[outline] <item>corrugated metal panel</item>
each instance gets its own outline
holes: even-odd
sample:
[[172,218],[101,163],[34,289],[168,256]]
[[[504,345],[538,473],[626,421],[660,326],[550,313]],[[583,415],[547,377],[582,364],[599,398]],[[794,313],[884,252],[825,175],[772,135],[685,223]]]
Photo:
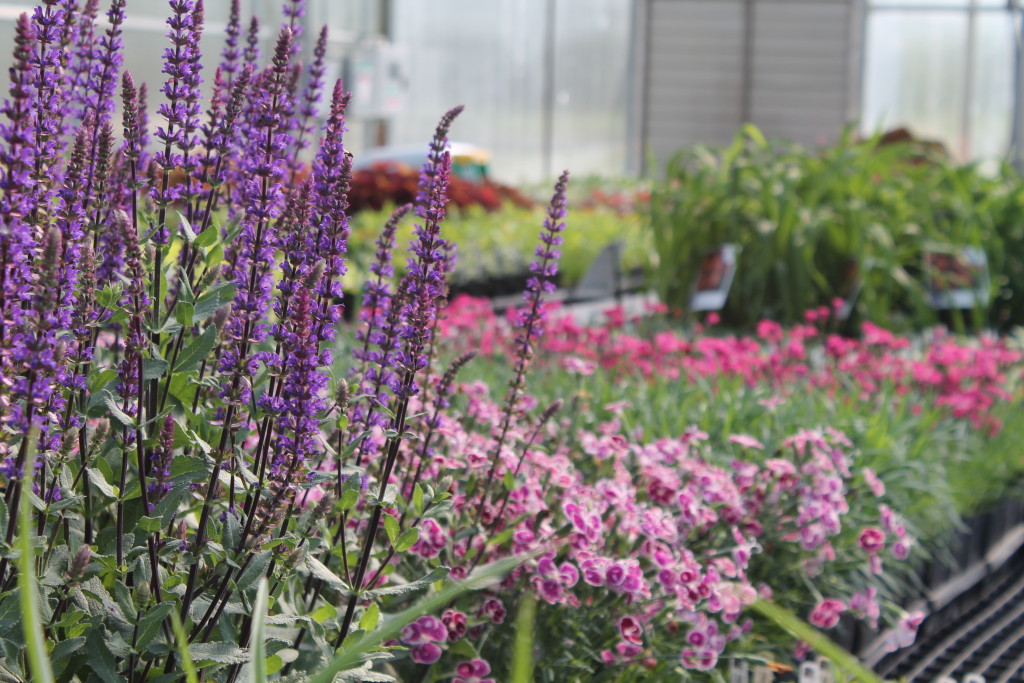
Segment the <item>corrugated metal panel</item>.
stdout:
[[[730,141],[745,118],[755,123],[770,137],[786,137],[809,145],[835,140],[857,107],[850,94],[858,92],[859,68],[859,46],[851,44],[859,38],[858,0],[752,0],[748,9],[746,0],[649,0],[645,116],[645,142],[657,160],[664,161],[678,148],[698,143],[720,145]],[[751,26],[745,26],[745,17],[751,17]]]
[[741,122],[743,17],[742,3],[734,0],[653,0],[650,9],[646,117],[645,126],[647,142],[659,162],[664,162],[676,149],[696,143],[722,144],[732,138]]
[[830,0],[822,2],[756,2],[754,10],[754,51],[752,85],[752,119],[770,137],[783,137],[806,143],[818,143],[836,138],[845,121],[850,30],[850,3]]

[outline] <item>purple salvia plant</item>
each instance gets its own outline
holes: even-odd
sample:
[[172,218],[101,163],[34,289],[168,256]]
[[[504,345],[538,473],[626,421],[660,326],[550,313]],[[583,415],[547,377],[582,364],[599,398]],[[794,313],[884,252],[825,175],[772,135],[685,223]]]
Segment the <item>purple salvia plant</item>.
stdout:
[[110,119],[114,104],[114,97],[118,84],[118,77],[123,59],[122,25],[125,19],[125,11],[126,0],[114,0],[107,14],[109,26],[99,40],[88,74],[86,98],[81,117],[83,121],[90,111],[95,114],[97,125],[101,125]]
[[[215,473],[221,466],[229,443],[239,427],[238,414],[252,396],[251,379],[258,366],[257,360],[250,355],[251,347],[265,339],[269,326],[263,322],[269,309],[278,242],[273,223],[283,208],[282,178],[285,166],[285,155],[290,139],[286,132],[284,80],[287,76],[292,33],[286,26],[280,32],[271,69],[264,80],[266,87],[257,89],[251,104],[250,128],[244,132],[246,171],[250,176],[241,192],[245,202],[245,213],[242,218],[241,247],[234,256],[231,275],[237,287],[216,368],[224,375],[220,397],[223,404],[221,436],[215,451]],[[207,483],[204,503],[195,534],[195,546],[201,546],[205,541],[217,479],[214,475]],[[182,615],[187,614],[194,595],[199,568],[198,560],[191,565],[182,604]]]
[[[252,67],[246,64],[233,81],[223,114],[215,122],[211,113],[210,127],[217,126],[208,139],[207,155],[213,159],[205,164],[208,170],[204,172],[203,183],[209,187],[199,197],[201,204],[197,203],[193,216],[198,222],[197,233],[202,233],[207,229],[222,193],[222,189],[228,178],[229,168],[234,165],[237,136],[235,126],[241,112],[252,74]],[[187,272],[191,276],[196,253],[193,253]]]
[[[401,309],[401,301],[396,301],[391,291],[391,279],[393,275],[392,257],[397,229],[400,223],[414,208],[412,204],[405,204],[395,209],[386,223],[377,242],[376,256],[369,269],[375,277],[364,284],[363,299],[359,314],[361,323],[356,340],[362,344],[353,351],[353,358],[357,361],[352,370],[352,376],[359,378],[360,383],[357,395],[367,397],[363,400],[353,402],[351,419],[348,432],[342,436],[350,439],[374,427],[385,428],[389,420],[385,412],[378,409],[388,404],[390,392],[396,392],[399,382],[395,361],[398,345],[398,319]],[[360,444],[360,460],[363,452],[376,452],[376,443],[366,440]],[[343,450],[339,441],[338,451]]]
[[423,171],[424,185],[429,186],[429,194],[423,206],[417,209],[423,220],[415,228],[416,237],[411,247],[415,257],[410,260],[402,287],[407,297],[403,313],[403,323],[399,333],[404,343],[398,362],[405,373],[400,394],[404,397],[414,395],[419,391],[413,376],[430,365],[427,353],[437,312],[438,301],[444,293],[447,261],[445,257],[446,243],[440,235],[440,228],[444,218],[451,164],[450,152],[443,151],[436,165],[428,164]]
[[340,305],[335,303],[343,295],[341,280],[346,271],[347,246],[349,234],[348,215],[348,194],[352,169],[351,157],[344,148],[345,114],[351,95],[343,91],[340,79],[336,84],[332,96],[331,111],[326,124],[320,149],[313,164],[312,175],[315,197],[313,220],[315,231],[310,249],[313,253],[319,253],[324,263],[324,274],[314,285],[317,301],[314,312],[315,334],[319,341],[328,342],[334,339],[334,329],[342,314]]
[[88,109],[89,95],[88,84],[96,54],[96,22],[99,12],[99,0],[87,0],[77,18],[75,26],[75,35],[68,59],[68,82],[71,95],[72,115],[80,122],[84,121]]
[[[172,45],[164,50],[164,73],[168,76],[162,88],[167,101],[158,108],[167,125],[158,128],[156,136],[162,146],[156,158],[161,171],[157,187],[150,187],[150,195],[159,211],[154,242],[159,246],[167,245],[169,237],[166,221],[168,208],[175,200],[183,197],[189,202],[192,198],[191,177],[197,163],[190,153],[197,142],[195,134],[199,127],[200,50],[199,41],[202,27],[203,7],[202,0],[170,0],[172,15],[167,21],[170,28],[168,35]],[[184,186],[170,187],[171,171],[178,167],[182,168],[185,176]],[[153,300],[161,299],[158,294]]]
[[502,457],[504,447],[525,386],[525,377],[533,356],[533,344],[544,332],[544,296],[555,289],[554,279],[557,274],[566,210],[566,194],[569,177],[568,171],[564,171],[555,185],[555,190],[539,238],[539,243],[535,253],[538,260],[530,264],[531,275],[524,293],[524,307],[517,312],[514,325],[519,330],[516,338],[517,360],[506,394],[500,430],[491,453],[491,463],[481,488],[480,500],[476,512],[476,521],[480,520],[488,500],[489,490]]
[[223,75],[226,87],[229,91],[236,74],[240,68],[239,37],[241,33],[240,6],[239,0],[231,0],[228,22],[225,29],[226,35],[225,46],[222,52],[222,58],[220,69]]
[[78,282],[78,267],[84,233],[86,168],[88,150],[96,133],[91,125],[84,125],[78,131],[64,175],[63,187],[58,191],[58,202],[55,217],[62,241],[59,257],[59,274],[56,282],[58,307],[55,322],[60,329],[65,330],[72,328],[72,314],[75,303],[75,293]]
[[[109,26],[100,40],[87,77],[86,94],[80,117],[82,121],[91,120],[98,131],[102,130],[110,121],[114,106],[114,98],[123,57],[123,44],[121,27],[125,19],[124,11],[126,0],[114,0],[107,14]],[[106,189],[93,182],[93,176],[106,175],[98,170],[101,165],[109,163],[109,158],[105,160],[96,140],[90,150],[87,178],[85,206],[108,203],[104,193]]]
[[[14,61],[10,69],[10,84],[9,97],[5,99],[2,111],[5,120],[0,126],[0,191],[0,276],[2,280],[0,291],[0,366],[4,379],[10,375],[10,351],[14,329],[20,326],[23,314],[20,302],[31,295],[31,265],[36,241],[32,229],[25,220],[32,207],[32,176],[35,154],[32,99],[34,95],[34,78],[31,60],[34,41],[32,28],[27,14],[21,14],[16,23]],[[8,382],[0,382],[0,395],[6,393]],[[0,408],[0,414],[5,413],[5,408]]]
[[34,137],[35,141],[32,175],[33,207],[28,221],[38,227],[37,234],[43,230],[40,226],[44,221],[50,204],[55,193],[53,179],[62,146],[62,137],[65,115],[65,89],[62,83],[62,68],[64,53],[60,45],[66,18],[65,10],[55,8],[56,0],[49,0],[45,5],[34,9],[32,21],[35,32],[35,49],[32,57],[35,95]]
[[124,304],[129,311],[131,317],[124,343],[124,352],[119,374],[120,380],[118,393],[122,400],[122,411],[129,415],[141,417],[142,404],[137,400],[143,390],[139,383],[142,356],[149,343],[144,332],[145,312],[150,303],[145,288],[145,275],[137,229],[126,214],[118,210],[115,215],[115,221],[122,235],[125,246],[125,274],[128,280],[128,285],[123,294]]
[[259,17],[253,16],[250,21],[246,37],[246,46],[243,52],[243,59],[246,64],[253,65],[254,69],[260,57],[259,44]]
[[303,27],[302,19],[305,14],[306,8],[306,4],[305,0],[285,0],[282,6],[282,15],[286,20],[287,26],[291,29],[293,40],[291,44],[289,58],[294,65],[298,59],[301,48],[301,38]]
[[151,505],[158,503],[171,491],[171,464],[173,457],[173,445],[175,425],[172,414],[168,414],[164,419],[159,435],[157,447],[152,451],[148,471],[150,478],[148,484],[149,496]]
[[250,394],[239,380],[251,373],[249,346],[266,338],[268,325],[260,323],[269,308],[276,248],[278,240],[273,230],[273,221],[282,211],[284,200],[282,185],[284,162],[283,156],[288,144],[288,136],[284,132],[284,79],[287,73],[291,38],[290,29],[283,27],[279,38],[272,69],[267,79],[267,88],[257,91],[249,115],[255,126],[247,131],[245,160],[250,177],[242,189],[246,207],[240,237],[241,247],[235,257],[232,275],[238,287],[226,333],[231,343],[222,352],[219,366],[220,371],[236,377],[222,395],[225,400],[247,402]]
[[[328,378],[322,369],[330,364],[330,355],[326,350],[321,351],[314,332],[313,312],[315,305],[311,291],[307,286],[300,284],[297,289],[289,321],[284,325],[282,392],[284,418],[277,450],[279,454],[286,453],[298,463],[310,460],[318,449],[317,435],[319,426],[319,417],[327,406],[321,394],[328,384]],[[283,473],[282,465],[292,471],[298,464],[283,463],[278,459],[271,467],[271,476],[275,477]]]
[[[430,363],[426,355],[437,307],[439,287],[445,276],[443,242],[440,236],[440,225],[443,220],[451,163],[451,156],[445,149],[448,128],[461,107],[445,114],[431,147],[431,156],[424,168],[422,184],[430,189],[421,213],[424,222],[416,228],[417,237],[412,248],[415,255],[400,287],[404,295],[401,320],[394,314],[398,307],[393,303],[388,323],[391,329],[397,329],[403,346],[396,359],[402,377],[397,388],[392,431],[384,445],[384,458],[378,465],[378,503],[374,506],[362,544],[361,552],[352,583],[356,586],[362,586],[383,513],[384,495],[400,453],[409,415],[410,401],[417,391],[416,374]],[[335,646],[340,646],[350,629],[358,596],[354,593],[349,599]]]
[[[317,108],[321,98],[325,68],[324,62],[328,32],[327,26],[323,26],[321,30],[314,48],[314,59],[309,68],[308,79],[299,99],[298,115],[295,127],[295,142],[292,160],[292,170],[291,175],[292,183],[302,167],[300,156],[303,150],[309,146],[316,127]],[[334,107],[332,102],[332,117]]]

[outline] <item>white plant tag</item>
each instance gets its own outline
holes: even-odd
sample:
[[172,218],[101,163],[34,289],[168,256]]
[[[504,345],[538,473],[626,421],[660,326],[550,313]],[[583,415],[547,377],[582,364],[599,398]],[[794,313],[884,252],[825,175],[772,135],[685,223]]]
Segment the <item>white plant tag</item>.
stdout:
[[821,683],[820,674],[820,668],[817,662],[805,661],[799,666],[798,681],[800,683]]
[[819,677],[818,679],[819,683],[834,683],[835,679],[833,673],[831,661],[820,657],[817,661],[819,669]]
[[774,674],[770,668],[766,666],[756,666],[753,671],[753,679],[752,683],[772,683],[774,680]]
[[740,660],[733,660],[730,667],[729,683],[750,683],[750,668],[748,662]]

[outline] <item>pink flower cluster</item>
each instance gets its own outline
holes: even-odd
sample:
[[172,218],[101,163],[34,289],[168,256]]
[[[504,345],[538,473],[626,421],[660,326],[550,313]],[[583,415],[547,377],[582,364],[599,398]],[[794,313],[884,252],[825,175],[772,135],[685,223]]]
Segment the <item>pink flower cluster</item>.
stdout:
[[[501,451],[498,478],[508,472],[514,478],[482,507],[483,535],[466,534],[429,518],[419,522],[420,538],[411,553],[452,566],[454,576],[463,576],[480,563],[523,552],[539,553],[495,588],[437,618],[425,616],[402,632],[416,662],[436,661],[446,644],[500,625],[505,618],[504,600],[515,599],[516,586],[529,585],[544,609],[561,610],[559,619],[572,619],[575,611],[600,603],[608,619],[610,645],[599,654],[603,663],[645,664],[654,648],[673,647],[684,668],[712,669],[728,647],[744,652],[745,636],[756,626],[744,613],[760,594],[786,595],[809,604],[805,580],[840,567],[862,568],[846,576],[856,591],[816,607],[811,618],[820,625],[831,626],[844,611],[875,624],[880,619],[876,589],[857,578],[882,569],[882,550],[910,540],[902,524],[876,494],[882,483],[877,473],[854,466],[855,450],[848,438],[833,429],[803,430],[780,442],[782,448],[767,458],[761,443],[742,433],[727,440],[731,453],[715,453],[703,431],[692,428],[677,437],[648,441],[625,428],[620,405],[605,406],[606,419],[590,428],[570,430],[568,421],[548,424],[541,439],[529,439],[525,419],[513,425],[510,443],[530,444]],[[422,465],[422,481],[437,481],[454,474],[452,518],[470,518],[479,503],[472,494],[484,471],[480,460],[490,447],[501,414],[482,385],[464,385],[464,404],[437,425],[433,454]]]
[[[768,385],[783,394],[811,389],[831,398],[864,403],[866,408],[888,409],[893,406],[878,405],[883,387],[891,387],[895,394],[913,401],[910,410],[934,407],[971,423],[976,428],[997,432],[1002,424],[988,413],[995,403],[1012,399],[1010,391],[1011,369],[1021,365],[1024,355],[997,338],[982,336],[973,343],[964,343],[943,332],[934,332],[923,348],[921,344],[865,322],[861,340],[826,334],[815,325],[823,320],[819,311],[812,311],[807,324],[786,329],[774,321],[761,321],[754,336],[683,336],[669,330],[647,335],[630,332],[621,309],[608,311],[604,325],[580,326],[570,316],[551,314],[541,348],[562,367],[581,376],[591,374],[597,366],[616,373],[685,380],[736,376],[749,386]],[[441,334],[451,345],[477,349],[483,354],[508,354],[515,340],[510,328],[497,318],[485,300],[462,296],[453,300],[441,322]]]

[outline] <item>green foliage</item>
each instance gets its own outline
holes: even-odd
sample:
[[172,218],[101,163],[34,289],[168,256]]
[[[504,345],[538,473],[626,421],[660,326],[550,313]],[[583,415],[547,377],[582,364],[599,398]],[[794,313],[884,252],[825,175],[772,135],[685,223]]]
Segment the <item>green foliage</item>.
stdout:
[[789,142],[767,141],[754,126],[745,126],[726,149],[712,149],[700,146],[680,152],[667,166],[664,180],[653,187],[647,217],[657,259],[653,272],[658,291],[668,305],[685,311],[701,255],[720,244],[733,242],[741,247],[737,275],[723,318],[727,324],[747,328],[764,317],[787,323],[799,322],[804,311],[850,295],[855,269],[862,285],[856,307],[858,316],[895,330],[922,327],[937,322],[937,314],[928,307],[920,275],[923,248],[929,244],[976,246],[986,250],[992,275],[992,304],[980,311],[984,320],[1001,329],[1024,322],[1024,183],[1008,164],[990,176],[974,165],[960,166],[934,150],[916,144],[881,144],[875,139],[860,143],[849,129],[835,146],[811,152]]
[[766,617],[798,639],[808,643],[814,650],[825,656],[838,668],[859,683],[882,683],[882,681],[854,657],[837,645],[829,638],[787,610],[769,601],[759,600],[752,605],[753,610]]
[[[482,210],[471,210],[450,214],[444,224],[445,238],[458,245],[458,264],[455,285],[470,280],[524,273],[533,260],[539,226],[544,217],[541,209],[531,210],[507,206],[501,211],[489,213]],[[571,286],[579,282],[596,255],[608,244],[619,239],[624,242],[623,269],[645,267],[649,259],[649,240],[637,214],[620,214],[608,208],[597,207],[580,211],[569,205],[573,211],[568,220],[570,228],[564,234],[560,272],[562,286]],[[350,242],[352,272],[346,282],[347,287],[358,287],[373,258],[375,241],[381,225],[390,211],[378,212],[363,212],[351,218],[352,234]],[[406,219],[399,230],[397,243],[404,246],[411,238],[415,219]],[[404,268],[405,263],[395,263],[397,269]]]
[[[18,537],[17,548],[19,553],[18,566],[18,589],[23,620],[23,630],[31,674],[31,680],[35,683],[53,683],[54,679],[53,669],[46,648],[46,640],[43,629],[34,565],[34,556],[30,499],[28,495],[21,495],[18,510]],[[36,445],[38,434],[34,432],[25,436],[28,442],[29,463],[34,465],[36,456]]]

